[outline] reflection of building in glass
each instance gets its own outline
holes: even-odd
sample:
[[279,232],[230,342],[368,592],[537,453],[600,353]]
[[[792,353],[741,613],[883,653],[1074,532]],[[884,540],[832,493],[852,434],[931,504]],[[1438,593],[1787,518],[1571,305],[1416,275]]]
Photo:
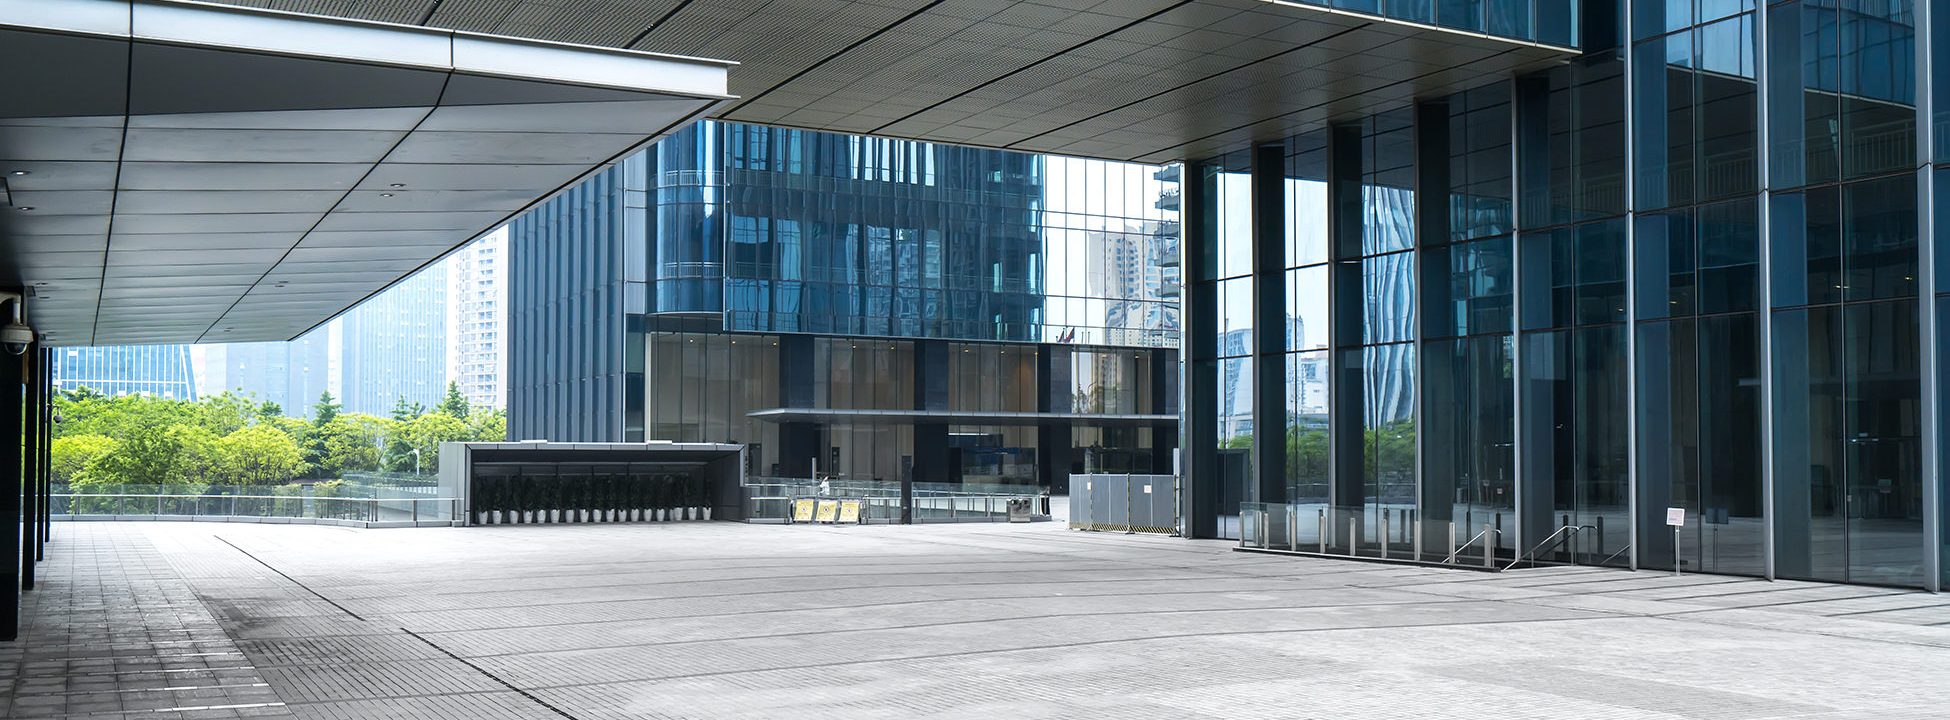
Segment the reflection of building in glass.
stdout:
[[[1494,537],[1494,555],[1505,561],[1553,536],[1577,539],[1540,550],[1544,562],[1624,565],[1712,572],[1927,588],[1950,580],[1950,543],[1927,532],[1950,508],[1925,499],[1942,479],[1939,383],[1940,312],[1950,312],[1950,283],[1931,266],[1950,189],[1950,96],[1919,64],[1923,48],[1949,58],[1950,37],[1922,43],[1923,2],[1670,3],[1631,0],[1618,9],[1629,24],[1583,23],[1582,55],[1560,66],[1308,130],[1259,148],[1185,164],[1182,204],[1214,211],[1185,229],[1185,241],[1215,250],[1187,256],[1187,312],[1212,354],[1191,359],[1187,403],[1192,535],[1237,535],[1239,500],[1295,505],[1300,529],[1335,552],[1445,559],[1451,530]],[[1294,318],[1285,373],[1251,372],[1271,354],[1242,342],[1267,317],[1264,298],[1283,295]],[[1285,242],[1253,242],[1253,181],[1284,186]],[[1239,454],[1241,430],[1290,439],[1286,453]],[[1256,383],[1285,382],[1283,413],[1244,401]],[[1676,547],[1665,509],[1686,510]],[[1938,113],[1918,113],[1924,89]]]
[[[680,132],[520,218],[510,226],[511,437],[573,441],[666,439],[748,443],[753,473],[801,476],[817,471],[863,478],[1063,484],[1072,470],[1167,470],[1175,441],[1177,322],[1171,212],[1156,207],[1171,183],[1153,167],[723,123],[704,123]],[[585,268],[564,267],[564,255],[588,259]]]
[[151,395],[159,397],[192,400],[197,398],[188,345],[134,346],[61,348],[54,352],[53,386],[58,389],[73,389],[84,387],[105,395]]

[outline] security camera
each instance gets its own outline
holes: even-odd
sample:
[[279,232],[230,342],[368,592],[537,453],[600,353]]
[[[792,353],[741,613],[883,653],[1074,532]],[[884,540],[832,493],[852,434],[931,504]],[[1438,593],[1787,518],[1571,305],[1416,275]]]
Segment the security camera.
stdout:
[[18,322],[13,322],[0,329],[0,346],[4,346],[7,352],[16,355],[23,355],[36,339],[33,329],[29,326]]
[[23,355],[36,339],[35,331],[23,321],[23,311],[24,299],[22,295],[13,293],[0,293],[0,303],[11,301],[13,310],[11,322],[0,328],[0,345],[13,355]]

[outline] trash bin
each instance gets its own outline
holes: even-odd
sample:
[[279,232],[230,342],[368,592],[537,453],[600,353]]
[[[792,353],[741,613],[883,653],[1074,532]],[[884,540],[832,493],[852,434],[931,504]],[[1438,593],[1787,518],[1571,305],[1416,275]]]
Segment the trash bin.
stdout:
[[1007,502],[1008,521],[1012,523],[1024,523],[1031,522],[1032,502],[1029,498],[1011,498]]

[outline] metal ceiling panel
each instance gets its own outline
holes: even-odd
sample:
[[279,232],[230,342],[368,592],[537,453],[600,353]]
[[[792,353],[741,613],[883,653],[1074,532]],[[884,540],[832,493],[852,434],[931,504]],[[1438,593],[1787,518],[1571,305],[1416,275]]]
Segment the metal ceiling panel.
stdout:
[[[1461,89],[1561,61],[1574,51],[1415,25],[1343,11],[1270,4],[1262,0],[1119,0],[1095,3],[1060,3],[1043,0],[445,0],[429,17],[405,22],[593,44],[648,48],[740,60],[730,88],[744,99],[716,110],[716,116],[731,120],[1017,149],[1156,161],[1218,154],[1380,107],[1395,106],[1422,94]],[[370,16],[378,10],[343,0],[286,0],[285,5],[313,12]],[[1464,80],[1429,77],[1452,68],[1462,68]]]
[[[726,62],[251,11],[167,0],[0,0],[0,58],[10,69],[9,103],[0,110],[0,164],[11,204],[0,208],[0,281],[32,288],[28,319],[55,345],[281,340],[301,334],[628,151],[694,120],[727,98]],[[629,3],[574,0],[534,17],[560,19]],[[588,32],[635,33],[631,21],[580,24]],[[408,11],[406,4],[357,3],[386,17]],[[86,10],[121,5],[124,21]],[[35,94],[32,103],[11,102],[16,87]],[[116,62],[86,61],[120,52]]]

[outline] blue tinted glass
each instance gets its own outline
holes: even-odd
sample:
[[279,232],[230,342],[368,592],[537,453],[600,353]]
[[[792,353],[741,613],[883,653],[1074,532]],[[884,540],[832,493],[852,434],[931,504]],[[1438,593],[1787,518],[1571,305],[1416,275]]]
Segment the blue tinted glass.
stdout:
[[1416,301],[1413,253],[1403,252],[1366,258],[1362,262],[1363,309],[1364,323],[1363,342],[1368,344],[1410,341],[1415,337]]

